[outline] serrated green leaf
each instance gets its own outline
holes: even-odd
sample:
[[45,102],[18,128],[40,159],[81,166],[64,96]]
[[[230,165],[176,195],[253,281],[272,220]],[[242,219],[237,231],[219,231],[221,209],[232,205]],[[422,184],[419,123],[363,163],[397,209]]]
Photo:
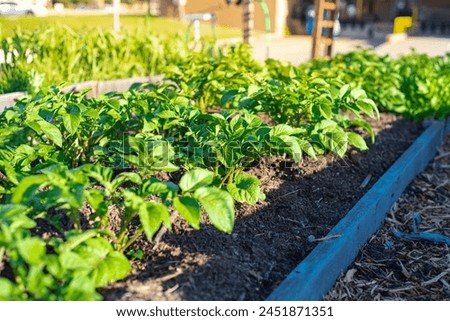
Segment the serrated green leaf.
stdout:
[[260,189],[260,182],[258,178],[252,175],[244,174],[238,174],[234,179],[233,183],[227,185],[227,190],[236,201],[240,202],[244,202],[252,205],[257,203],[261,198],[260,198],[263,194]]
[[234,204],[232,196],[227,192],[216,187],[201,187],[195,191],[194,196],[200,203],[203,207],[207,213],[213,225],[219,230],[224,232],[231,233],[233,229],[234,223]]
[[183,175],[179,182],[179,186],[183,192],[188,192],[193,191],[201,187],[207,186],[212,184],[214,177],[214,173],[205,169],[197,168],[191,170]]
[[196,229],[200,229],[200,207],[198,203],[195,199],[188,197],[175,197],[173,200],[173,205],[175,209],[190,225]]

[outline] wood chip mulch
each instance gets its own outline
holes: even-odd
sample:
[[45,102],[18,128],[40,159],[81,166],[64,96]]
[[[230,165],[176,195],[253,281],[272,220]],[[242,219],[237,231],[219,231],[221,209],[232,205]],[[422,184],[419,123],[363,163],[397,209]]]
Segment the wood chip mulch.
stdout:
[[[439,301],[450,300],[450,245],[444,242],[450,235],[450,133],[445,139],[435,158],[428,166],[407,188],[391,209],[382,228],[362,248],[355,261],[337,281],[334,286],[324,298],[324,300],[346,300],[350,301],[373,300],[416,300]],[[441,235],[444,243],[437,243],[423,239],[411,241],[395,234],[396,230],[402,233],[412,233],[414,229],[418,232],[428,232]]]

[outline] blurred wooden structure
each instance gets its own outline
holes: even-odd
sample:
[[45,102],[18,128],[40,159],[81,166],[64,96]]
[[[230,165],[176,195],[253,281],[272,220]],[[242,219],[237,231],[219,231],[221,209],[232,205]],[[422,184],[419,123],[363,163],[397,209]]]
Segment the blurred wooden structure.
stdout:
[[315,0],[315,12],[313,36],[312,54],[312,58],[316,58],[322,56],[329,58],[331,58],[334,41],[333,32],[337,16],[339,5],[339,0]]

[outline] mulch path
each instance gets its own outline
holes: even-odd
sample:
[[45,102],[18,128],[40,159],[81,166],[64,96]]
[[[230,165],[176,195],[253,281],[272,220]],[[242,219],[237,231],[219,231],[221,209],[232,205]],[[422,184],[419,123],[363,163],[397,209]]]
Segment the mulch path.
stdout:
[[[142,238],[133,246],[144,251],[144,259],[133,262],[133,273],[126,279],[100,290],[106,300],[264,300],[297,264],[313,249],[315,244],[307,241],[308,236],[313,235],[317,238],[325,236],[330,230],[420,134],[422,129],[420,125],[389,114],[382,114],[381,119],[371,122],[377,136],[376,142],[368,152],[362,153],[352,150],[342,159],[330,155],[322,156],[316,161],[307,158],[300,164],[295,164],[280,157],[264,159],[248,171],[261,179],[263,190],[268,197],[254,206],[239,204],[236,208],[236,221],[233,233],[229,235],[216,231],[204,217],[201,230],[195,231],[180,220],[176,221],[171,232],[165,234],[159,242],[150,242]],[[372,178],[365,187],[360,186],[370,174]]]
[[411,241],[397,237],[393,234],[394,229],[407,233],[414,232],[414,223],[417,231],[436,233],[450,237],[450,135],[447,135],[437,155],[424,171],[412,182],[391,209],[382,228],[362,248],[356,260],[349,268],[337,281],[335,285],[323,299],[328,300],[450,300],[450,245],[441,243],[436,243],[424,240]]

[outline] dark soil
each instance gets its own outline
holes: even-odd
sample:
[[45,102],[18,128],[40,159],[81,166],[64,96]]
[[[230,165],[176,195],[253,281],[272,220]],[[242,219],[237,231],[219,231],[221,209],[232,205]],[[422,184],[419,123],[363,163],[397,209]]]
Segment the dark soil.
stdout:
[[[283,279],[316,245],[306,240],[310,234],[318,238],[325,236],[389,167],[410,145],[421,132],[420,125],[389,114],[382,114],[380,120],[371,122],[377,136],[376,142],[366,154],[351,150],[342,160],[332,155],[321,156],[317,161],[305,158],[302,164],[294,164],[281,158],[264,159],[248,171],[261,179],[263,191],[267,194],[266,200],[254,206],[239,204],[236,209],[237,214],[234,232],[230,235],[218,232],[205,219],[199,232],[191,229],[183,221],[176,221],[172,232],[166,233],[159,242],[149,242],[142,238],[133,246],[144,251],[144,259],[133,262],[133,273],[126,279],[101,290],[106,300],[264,300]],[[371,179],[366,187],[361,187],[362,182],[370,175]]]

